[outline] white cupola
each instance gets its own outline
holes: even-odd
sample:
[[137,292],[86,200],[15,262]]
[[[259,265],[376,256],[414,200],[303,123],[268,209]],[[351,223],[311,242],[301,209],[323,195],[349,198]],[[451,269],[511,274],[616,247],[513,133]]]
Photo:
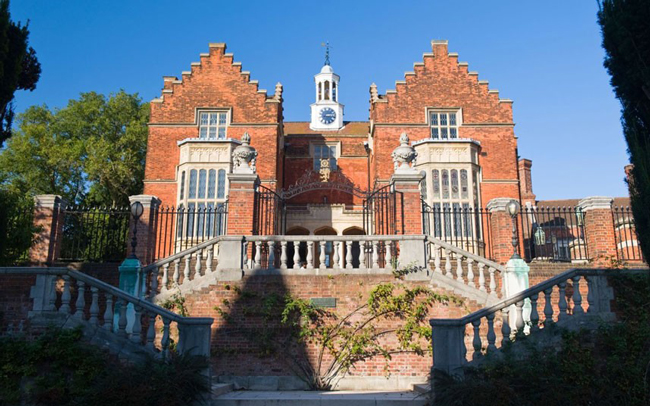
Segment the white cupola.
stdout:
[[310,129],[321,131],[336,131],[343,127],[343,112],[344,106],[339,103],[339,83],[340,77],[335,74],[329,62],[329,47],[326,52],[325,64],[319,73],[314,76],[316,88],[316,102],[311,105],[311,116]]

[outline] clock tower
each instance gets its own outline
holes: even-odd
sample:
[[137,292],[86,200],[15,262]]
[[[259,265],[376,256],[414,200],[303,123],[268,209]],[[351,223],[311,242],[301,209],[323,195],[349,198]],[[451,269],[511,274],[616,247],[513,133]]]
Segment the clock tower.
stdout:
[[339,76],[335,74],[329,63],[329,47],[327,48],[325,63],[320,72],[314,76],[316,88],[316,102],[311,105],[311,116],[310,129],[318,131],[336,131],[343,127],[343,112],[344,106],[339,103]]

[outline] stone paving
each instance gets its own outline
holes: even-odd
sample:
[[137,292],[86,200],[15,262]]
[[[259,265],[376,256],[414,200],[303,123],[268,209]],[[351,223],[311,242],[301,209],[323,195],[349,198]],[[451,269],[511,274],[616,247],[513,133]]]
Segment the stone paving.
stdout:
[[395,406],[406,405],[423,406],[428,404],[428,398],[423,394],[412,391],[370,391],[366,392],[350,391],[233,391],[213,398],[211,406],[278,406],[282,405],[293,406]]

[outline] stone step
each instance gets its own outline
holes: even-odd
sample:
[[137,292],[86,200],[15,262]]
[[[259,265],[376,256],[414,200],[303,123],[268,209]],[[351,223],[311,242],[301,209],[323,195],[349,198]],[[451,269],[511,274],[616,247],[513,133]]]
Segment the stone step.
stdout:
[[306,391],[234,391],[213,398],[211,406],[268,406],[272,405],[295,406],[397,406],[404,405],[423,406],[428,404],[428,397],[424,394],[412,391]]

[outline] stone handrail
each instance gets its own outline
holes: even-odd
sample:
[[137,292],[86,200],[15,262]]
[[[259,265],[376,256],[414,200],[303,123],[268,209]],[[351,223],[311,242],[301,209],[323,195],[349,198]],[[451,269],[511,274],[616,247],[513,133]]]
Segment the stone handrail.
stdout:
[[[606,274],[612,270],[598,269],[572,269],[551,278],[541,283],[485,308],[459,319],[431,319],[432,333],[434,369],[450,374],[462,374],[462,368],[467,362],[467,349],[464,341],[466,328],[471,325],[472,331],[472,360],[479,360],[485,355],[498,350],[497,344],[502,346],[510,341],[518,331],[527,334],[533,334],[555,324],[576,321],[584,316],[596,316],[610,321],[614,316],[611,310],[610,303],[613,298],[613,290],[608,286]],[[587,305],[584,309],[580,283],[585,278],[587,282]],[[500,342],[497,341],[497,332],[494,325],[498,312],[501,316]],[[543,293],[543,321],[538,308],[541,293]],[[571,281],[571,298],[567,299],[567,281]],[[644,270],[629,270],[628,272],[644,272]],[[486,333],[485,337],[481,331],[481,326]],[[483,346],[485,338],[488,346]]]
[[[169,352],[171,324],[174,323],[178,331],[178,341],[176,348],[178,352],[209,357],[211,326],[214,318],[183,317],[148,301],[133,296],[115,287],[84,273],[63,267],[49,268],[29,268],[9,267],[0,269],[0,274],[36,275],[37,279],[32,291],[34,302],[32,314],[56,313],[75,318],[79,321],[88,323],[91,327],[100,328],[121,338],[127,339],[145,351],[165,358]],[[159,319],[162,323],[162,336],[159,337],[160,330],[155,324]],[[90,290],[90,303],[86,299],[86,290]],[[131,320],[127,320],[127,311],[132,313]],[[57,288],[60,284],[62,293],[57,294]],[[100,313],[100,304],[104,307],[104,311]],[[60,305],[56,307],[58,300]]]
[[[448,243],[429,235],[427,238],[427,260],[428,264],[433,263],[433,269],[434,273],[445,276],[456,281],[473,288],[478,289],[483,292],[488,292],[488,287],[490,296],[494,297],[498,296],[497,289],[499,285],[504,286],[499,280],[499,273],[503,274],[506,270],[504,266],[480,256]],[[486,278],[485,271],[487,269],[489,280],[486,288]],[[474,271],[474,264],[476,264],[477,272]],[[442,265],[442,259],[444,259],[444,268]]]

